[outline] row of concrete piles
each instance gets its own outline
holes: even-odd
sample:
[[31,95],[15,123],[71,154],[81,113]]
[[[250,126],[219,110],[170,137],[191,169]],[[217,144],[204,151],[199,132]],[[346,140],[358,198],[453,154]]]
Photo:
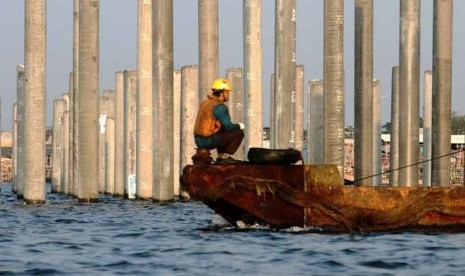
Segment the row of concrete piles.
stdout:
[[[419,125],[420,111],[419,107],[420,97],[420,0],[400,0],[399,65],[394,67],[392,73],[391,111],[390,186],[417,186],[419,182]],[[425,73],[424,84],[424,143],[425,153],[424,160],[433,160],[423,164],[423,186],[438,186],[449,185],[451,120],[452,34],[453,0],[434,0],[432,71]],[[379,94],[374,92],[373,79],[373,0],[356,0],[355,7],[355,140],[355,180],[357,185],[381,185],[381,180],[370,176],[382,174],[379,164],[380,151],[374,149],[379,142],[372,139],[379,139],[379,128],[373,121],[379,111],[378,104],[372,104],[379,101]]]
[[[177,74],[173,68],[173,1],[138,0],[138,62],[136,71],[116,72],[115,91],[105,91],[99,101],[99,2],[94,0],[74,0],[74,51],[69,93],[55,102],[54,131],[57,135],[53,151],[62,152],[62,157],[53,161],[63,165],[54,169],[54,191],[69,193],[84,202],[97,201],[100,192],[161,201],[170,200],[180,192],[174,185],[180,168],[189,162],[194,147],[191,130],[198,103],[204,99],[212,80],[218,76],[218,1],[199,0],[199,66],[184,66]],[[18,66],[18,98],[15,107],[15,191],[28,203],[43,203],[45,199],[44,168],[44,141],[37,137],[45,137],[45,0],[26,1],[25,48],[25,67]],[[307,129],[309,133],[308,160],[312,163],[335,163],[342,173],[344,166],[344,121],[343,0],[327,0],[324,4],[324,80],[310,80]],[[418,167],[419,65],[420,0],[400,0],[400,48],[399,69],[393,69],[392,114],[392,169],[404,168],[391,175],[391,185],[414,186],[418,184]],[[296,0],[275,0],[275,71],[271,79],[271,148],[303,148],[304,67],[296,65]],[[379,185],[379,178],[373,178],[379,171],[379,142],[379,81],[373,82],[373,0],[355,0],[355,177],[357,185]],[[262,147],[261,0],[244,0],[244,67],[230,69],[226,73],[237,93],[233,93],[230,103],[232,120],[246,122],[246,135],[243,149],[238,154],[244,157],[249,147]],[[434,38],[432,92],[432,157],[449,153],[450,131],[452,1],[437,0],[434,7]],[[438,158],[432,164],[432,185],[448,184],[448,162]]]
[[[199,22],[200,52],[199,62],[200,66],[185,66],[179,72],[173,71],[173,1],[138,1],[138,62],[136,71],[116,72],[115,92],[106,91],[99,101],[98,66],[99,36],[98,25],[99,1],[74,0],[74,21],[73,72],[70,78],[70,91],[54,102],[54,165],[52,181],[52,191],[70,194],[84,202],[97,201],[100,193],[104,193],[162,201],[170,200],[180,193],[178,183],[180,167],[189,163],[195,147],[191,130],[198,105],[208,91],[211,81],[218,76],[218,5],[216,1],[199,1],[199,15],[206,20]],[[14,111],[15,121],[14,128],[16,149],[14,154],[15,164],[14,192],[27,203],[36,204],[45,202],[45,190],[44,175],[37,174],[32,183],[25,180],[25,155],[34,160],[27,169],[34,172],[43,171],[44,155],[23,151],[29,143],[25,133],[31,124],[27,124],[28,109],[43,111],[36,118],[34,126],[44,133],[45,127],[44,112],[45,78],[35,77],[29,79],[27,68],[36,68],[45,75],[45,1],[27,1],[26,6],[26,43],[30,43],[31,47],[26,47],[25,55],[33,58],[25,58],[25,66],[18,66],[18,98]],[[248,1],[244,8],[250,13],[246,20],[252,40],[247,41],[245,48],[251,58],[249,66],[245,68],[247,75],[255,77],[245,81],[244,93],[261,94],[261,34],[260,29],[261,11],[261,1]],[[248,145],[261,146],[261,97],[255,96],[244,103],[253,119],[248,121],[249,130],[246,134]],[[32,83],[36,89],[33,94],[42,97],[34,101],[26,98],[34,91],[27,87]],[[181,117],[189,121],[182,124],[185,128],[179,129]],[[44,151],[44,146],[34,145],[35,149]],[[183,148],[182,156],[175,151]],[[184,97],[176,96],[176,92],[183,93]],[[35,131],[39,138],[43,136],[41,132]],[[152,40],[152,36],[164,38]]]
[[[400,45],[399,66],[394,66],[392,75],[391,108],[390,186],[417,186],[419,182],[419,101],[420,11],[420,0],[400,0]],[[425,72],[424,133],[425,160],[434,159],[423,164],[423,186],[449,185],[450,163],[448,157],[450,150],[451,83],[452,63],[452,34],[453,0],[434,0],[433,45],[433,60],[432,79],[431,72]],[[356,185],[381,185],[381,173],[380,116],[380,101],[379,80],[373,80],[373,0],[355,0],[354,72],[355,118],[355,155],[354,176]],[[340,145],[336,140],[343,138],[341,118],[344,112],[342,44],[343,38],[343,0],[325,1],[325,51],[324,82],[316,80],[310,84],[309,139],[310,162],[321,163],[335,163],[342,169],[341,160],[343,156]],[[338,106],[333,110],[327,105]],[[316,102],[323,108],[317,107]]]

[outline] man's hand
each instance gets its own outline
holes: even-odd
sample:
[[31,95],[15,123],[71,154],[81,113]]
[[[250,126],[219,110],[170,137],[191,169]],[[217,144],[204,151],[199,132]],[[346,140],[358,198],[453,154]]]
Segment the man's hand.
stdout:
[[240,128],[242,131],[245,127],[246,126],[242,123],[238,123],[240,127]]

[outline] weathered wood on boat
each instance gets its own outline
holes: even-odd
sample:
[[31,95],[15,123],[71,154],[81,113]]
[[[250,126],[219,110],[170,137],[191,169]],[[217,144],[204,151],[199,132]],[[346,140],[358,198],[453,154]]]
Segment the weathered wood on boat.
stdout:
[[181,180],[184,189],[194,198],[202,201],[228,221],[234,224],[238,221],[242,221],[249,224],[257,222],[273,225],[282,225],[285,227],[295,225],[303,225],[304,216],[303,209],[299,206],[291,204],[279,197],[275,197],[268,191],[262,190],[261,187],[255,187],[251,190],[247,189],[235,189],[228,191],[222,188],[222,184],[231,175],[246,176],[253,175],[260,179],[271,179],[288,182],[293,189],[300,190],[304,189],[303,173],[301,166],[235,165],[194,165],[185,167]]
[[425,231],[430,232],[443,231],[452,232],[465,231],[465,188],[461,186],[425,188],[391,187],[365,187],[343,186],[335,166],[325,165],[320,166],[304,165],[259,165],[241,164],[239,165],[190,165],[185,167],[181,179],[182,187],[194,198],[202,201],[232,224],[242,221],[248,224],[260,223],[279,228],[294,226],[306,226],[333,232]]

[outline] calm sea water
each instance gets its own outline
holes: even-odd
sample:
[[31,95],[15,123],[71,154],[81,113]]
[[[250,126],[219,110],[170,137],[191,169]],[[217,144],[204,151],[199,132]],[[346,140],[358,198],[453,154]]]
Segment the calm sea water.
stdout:
[[311,232],[304,229],[295,228],[277,231],[264,228],[239,229],[230,227],[218,216],[200,202],[177,202],[169,204],[155,204],[151,202],[133,201],[103,196],[98,204],[81,204],[63,195],[47,194],[47,204],[40,206],[24,206],[11,192],[11,184],[1,185],[0,202],[0,275],[307,275],[465,275],[465,234],[438,234],[434,235],[403,233],[391,234],[335,235]]

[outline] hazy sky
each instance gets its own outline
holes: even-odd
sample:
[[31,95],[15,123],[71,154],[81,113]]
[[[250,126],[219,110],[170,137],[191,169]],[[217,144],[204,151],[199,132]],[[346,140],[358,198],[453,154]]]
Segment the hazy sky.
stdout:
[[[116,71],[136,67],[136,28],[137,0],[100,0],[100,91],[114,88],[114,75]],[[51,125],[52,101],[68,91],[68,75],[72,67],[72,0],[48,0],[47,22],[48,26],[47,91],[47,125]],[[0,0],[0,95],[2,102],[2,129],[11,130],[12,106],[16,99],[16,64],[23,64],[24,0]],[[393,0],[375,0],[374,35],[374,77],[380,80],[382,97],[382,122],[390,121],[390,113],[391,69],[398,64],[399,18],[399,1]],[[297,64],[304,64],[306,81],[323,77],[323,0],[297,0]],[[224,75],[227,68],[242,67],[242,0],[219,0],[220,36],[220,76]],[[176,70],[186,65],[198,64],[197,19],[197,0],[174,0],[174,63]],[[465,10],[465,1],[454,1],[454,22],[453,111],[465,114],[465,79],[462,75],[465,71]],[[274,65],[274,0],[263,0],[263,24],[262,28],[263,44],[263,107],[264,125],[269,126],[269,84]],[[345,59],[346,85],[345,96],[346,100],[345,119],[347,125],[353,125],[354,114],[353,109],[353,58],[354,0],[345,0]],[[422,0],[421,59],[421,84],[424,71],[431,69],[432,59],[432,34],[433,0]]]

